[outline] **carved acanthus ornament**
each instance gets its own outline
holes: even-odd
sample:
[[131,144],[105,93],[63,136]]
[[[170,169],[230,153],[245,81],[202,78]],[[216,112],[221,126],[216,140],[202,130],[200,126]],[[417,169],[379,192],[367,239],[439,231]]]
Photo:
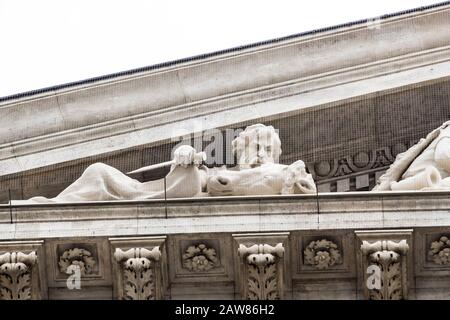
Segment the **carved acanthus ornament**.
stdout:
[[217,267],[219,265],[219,261],[217,257],[215,249],[209,248],[204,244],[199,244],[197,245],[192,245],[187,248],[185,253],[182,258],[183,262],[183,267],[191,271],[198,272],[207,271]]
[[8,252],[0,255],[0,299],[5,300],[28,300],[32,298],[32,270],[37,261],[37,256],[35,250],[27,254],[20,252]]
[[364,240],[361,246],[361,251],[363,258],[363,264],[365,277],[363,285],[366,298],[374,300],[394,300],[407,299],[407,262],[406,260],[409,247],[405,239],[398,242],[390,241],[379,241],[372,243]]
[[73,248],[64,251],[60,257],[58,262],[59,268],[62,273],[67,273],[68,266],[75,265],[79,267],[82,275],[87,275],[92,274],[94,268],[96,264],[96,262],[92,255],[88,250],[80,248]]
[[450,241],[447,236],[443,236],[437,241],[435,241],[431,243],[429,252],[428,253],[429,255],[436,264],[443,265],[449,265],[450,263]]
[[267,244],[260,244],[247,247],[241,243],[239,247],[238,252],[245,265],[246,275],[244,278],[246,282],[245,286],[244,297],[245,299],[256,300],[271,300],[280,299],[282,295],[282,276],[280,260],[283,258],[285,250],[281,242],[275,246],[271,246]]
[[337,245],[333,242],[325,239],[321,239],[323,240],[311,241],[309,244],[304,250],[304,256],[305,264],[311,265],[320,270],[327,269],[332,266],[338,264],[342,264],[342,257]]
[[116,260],[121,266],[121,270],[123,279],[122,283],[123,287],[123,294],[122,299],[131,300],[155,300],[155,271],[154,264],[160,260],[161,254],[159,247],[155,247],[151,250],[144,248],[134,248],[124,251],[118,247],[115,251],[114,256]]

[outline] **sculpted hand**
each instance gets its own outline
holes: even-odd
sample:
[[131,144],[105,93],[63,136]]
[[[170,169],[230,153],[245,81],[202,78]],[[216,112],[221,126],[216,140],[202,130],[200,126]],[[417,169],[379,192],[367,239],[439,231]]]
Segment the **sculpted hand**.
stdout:
[[179,147],[174,151],[174,157],[175,165],[177,166],[181,166],[185,168],[189,166],[190,165],[200,165],[204,159],[205,161],[206,159],[206,153],[202,152],[197,153],[195,149],[192,147],[187,145],[183,145]]
[[316,186],[312,178],[307,177],[303,179],[299,179],[296,184],[297,190],[295,191],[299,191],[300,194],[312,194],[316,193]]
[[316,186],[314,181],[311,175],[307,173],[305,165],[303,161],[300,160],[295,162],[288,167],[286,171],[286,175],[282,190],[282,194],[291,194],[295,193],[304,194],[312,194],[316,192]]

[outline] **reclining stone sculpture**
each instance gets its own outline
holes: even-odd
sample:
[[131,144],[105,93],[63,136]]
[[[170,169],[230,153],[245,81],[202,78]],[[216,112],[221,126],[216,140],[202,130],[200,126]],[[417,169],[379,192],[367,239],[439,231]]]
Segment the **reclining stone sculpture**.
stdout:
[[257,124],[248,127],[232,142],[233,152],[237,157],[239,163],[234,169],[218,168],[209,169],[201,164],[203,156],[190,146],[184,145],[177,148],[174,152],[174,158],[170,171],[165,178],[146,182],[140,182],[112,167],[102,163],[96,163],[89,166],[79,178],[54,198],[36,197],[18,202],[31,203],[66,202],[123,200],[135,200],[208,196],[272,195],[279,194],[309,194],[317,192],[313,178],[306,170],[305,164],[300,160],[290,165],[285,165],[277,163],[281,150],[281,143],[278,135],[273,127]]
[[391,191],[414,190],[450,190],[450,121],[448,121],[428,134],[426,138],[421,139],[418,143],[403,153],[399,154],[394,162],[386,172],[379,179],[372,191]]

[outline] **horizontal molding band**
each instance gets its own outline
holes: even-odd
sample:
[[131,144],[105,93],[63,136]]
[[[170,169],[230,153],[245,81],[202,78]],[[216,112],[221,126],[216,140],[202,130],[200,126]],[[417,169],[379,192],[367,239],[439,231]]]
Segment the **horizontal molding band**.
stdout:
[[[441,227],[450,225],[450,192],[440,191],[435,192],[360,192],[319,194],[319,200],[313,195],[285,196],[172,199],[167,201],[167,207],[162,200],[105,202],[95,202],[75,204],[47,204],[25,205],[16,204],[0,206],[0,232],[5,240],[64,237],[152,235],[190,233],[265,232],[305,230],[326,230],[388,228]],[[12,214],[13,223],[9,223]]]

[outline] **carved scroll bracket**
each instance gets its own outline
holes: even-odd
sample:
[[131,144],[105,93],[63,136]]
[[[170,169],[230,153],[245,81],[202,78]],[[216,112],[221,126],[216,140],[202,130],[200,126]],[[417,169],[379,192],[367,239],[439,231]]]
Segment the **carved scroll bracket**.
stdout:
[[259,244],[248,247],[241,244],[238,250],[239,256],[245,261],[246,269],[246,290],[245,298],[252,300],[269,300],[280,299],[281,295],[280,288],[282,285],[281,278],[282,272],[279,267],[279,261],[284,255],[284,249],[282,243],[279,243],[275,246],[271,246],[267,244]]
[[364,298],[374,300],[399,300],[408,298],[408,254],[410,247],[408,244],[408,230],[405,234],[406,238],[404,239],[399,238],[402,234],[395,233],[389,240],[389,233],[382,234],[387,238],[380,240],[376,239],[373,234],[366,237],[364,233],[360,237],[362,243],[360,248],[362,283]]
[[161,256],[161,252],[158,245],[151,250],[144,248],[134,248],[124,251],[117,247],[114,256],[117,262],[123,262],[125,268],[137,271],[148,269],[151,267],[153,261],[159,261]]
[[247,247],[241,243],[238,250],[240,257],[246,259],[248,263],[257,266],[266,266],[275,263],[275,258],[282,258],[284,254],[284,249],[282,243],[278,243],[275,247],[265,244],[254,245],[250,247]]
[[32,269],[37,260],[36,252],[34,251],[27,254],[20,252],[8,252],[0,255],[0,298],[3,300],[28,300],[32,298],[32,283],[31,279],[32,275]]
[[[161,268],[161,261],[165,261],[163,244],[166,238],[159,238],[145,237],[140,240],[139,238],[121,239],[110,239],[114,252],[114,258],[117,263],[115,270],[115,276],[116,280],[115,285],[118,299],[133,300],[146,300],[163,299],[165,276]],[[138,247],[128,247],[131,245],[143,245]]]
[[260,234],[233,235],[237,244],[237,254],[239,258],[236,267],[236,280],[239,285],[239,298],[243,299],[258,300],[274,300],[283,298],[286,290],[285,267],[286,259],[285,254],[288,237],[288,233],[281,233],[265,234]]
[[43,241],[31,241],[27,242],[0,242],[0,300],[22,300],[41,299],[46,298],[45,275],[45,267],[40,266],[45,260],[42,256],[42,249]]
[[398,242],[388,241],[378,241],[374,243],[370,243],[364,240],[361,246],[361,252],[366,257],[368,268],[366,274],[373,269],[372,280],[368,277],[366,281],[367,298],[378,300],[398,300],[407,298],[407,274],[406,265],[407,267],[406,257],[409,247],[405,239]]
[[0,270],[2,273],[19,272],[24,272],[28,271],[28,269],[33,267],[37,260],[37,256],[35,251],[31,251],[33,252],[27,254],[20,252],[8,252],[0,255]]

